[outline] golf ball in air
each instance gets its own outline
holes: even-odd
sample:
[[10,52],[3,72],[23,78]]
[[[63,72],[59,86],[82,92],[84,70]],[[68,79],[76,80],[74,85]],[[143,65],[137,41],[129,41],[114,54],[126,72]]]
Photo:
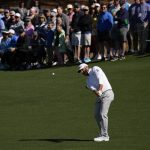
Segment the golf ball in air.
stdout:
[[54,71],[52,74],[53,75],[55,75]]

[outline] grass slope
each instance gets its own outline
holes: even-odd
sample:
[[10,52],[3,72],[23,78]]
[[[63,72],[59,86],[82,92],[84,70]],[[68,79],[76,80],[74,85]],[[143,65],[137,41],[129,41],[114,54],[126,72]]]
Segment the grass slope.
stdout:
[[[150,121],[150,94],[149,96],[150,88],[150,57],[138,58],[129,55],[125,61],[109,62],[101,63],[101,62],[90,64],[90,66],[97,65],[101,67],[108,77],[113,87],[115,94],[115,100],[112,104],[109,115],[109,133],[111,138],[110,142],[95,143],[91,140],[99,133],[93,116],[95,96],[85,88],[85,77],[77,73],[77,66],[57,68],[53,68],[42,70],[36,70],[19,72],[0,72],[0,81],[1,79],[0,88],[0,150],[100,150],[148,150],[150,142],[150,127],[149,129]],[[52,72],[55,72],[55,76],[52,76]]]

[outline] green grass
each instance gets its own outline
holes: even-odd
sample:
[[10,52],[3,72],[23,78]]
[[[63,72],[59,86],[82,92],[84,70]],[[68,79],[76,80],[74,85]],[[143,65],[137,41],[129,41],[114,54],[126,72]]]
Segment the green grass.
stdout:
[[[110,142],[95,143],[91,140],[99,133],[93,116],[95,97],[92,93],[85,88],[85,77],[77,73],[77,66],[43,69],[43,70],[21,71],[16,71],[8,72],[0,71],[0,146],[0,150],[100,150],[148,150],[150,143],[150,82],[150,57],[137,58],[129,55],[125,61],[109,62],[101,63],[101,62],[89,64],[90,66],[97,65],[101,67],[108,77],[113,87],[115,94],[115,99],[111,106],[109,114],[109,126]],[[52,76],[52,72],[55,72],[55,76]]]

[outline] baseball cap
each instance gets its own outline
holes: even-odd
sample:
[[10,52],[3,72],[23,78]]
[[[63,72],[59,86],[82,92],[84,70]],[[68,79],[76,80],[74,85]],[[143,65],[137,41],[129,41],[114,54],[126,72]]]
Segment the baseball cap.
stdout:
[[89,7],[88,6],[84,6],[83,9],[84,10],[89,10]]
[[21,14],[20,13],[16,13],[15,16],[20,18],[21,16]]
[[99,3],[95,3],[95,7],[100,7],[100,4]]
[[83,63],[79,65],[78,68],[78,73],[80,73],[82,69],[85,69],[83,68],[88,67],[88,65],[84,63]]
[[57,14],[55,12],[51,12],[51,16],[55,17]]
[[72,4],[68,4],[67,7],[67,9],[72,9],[73,7],[73,5]]
[[15,34],[15,31],[13,29],[9,29],[9,31],[8,32],[12,34]]
[[50,11],[56,13],[57,13],[57,9],[55,8]]
[[74,8],[80,8],[80,4],[79,3],[75,3],[74,6]]

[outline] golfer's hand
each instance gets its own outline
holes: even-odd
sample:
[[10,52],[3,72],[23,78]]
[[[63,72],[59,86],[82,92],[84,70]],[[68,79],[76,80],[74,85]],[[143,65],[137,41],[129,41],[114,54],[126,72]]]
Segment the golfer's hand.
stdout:
[[101,96],[102,95],[102,91],[98,91],[96,90],[93,92],[97,95],[95,96]]

